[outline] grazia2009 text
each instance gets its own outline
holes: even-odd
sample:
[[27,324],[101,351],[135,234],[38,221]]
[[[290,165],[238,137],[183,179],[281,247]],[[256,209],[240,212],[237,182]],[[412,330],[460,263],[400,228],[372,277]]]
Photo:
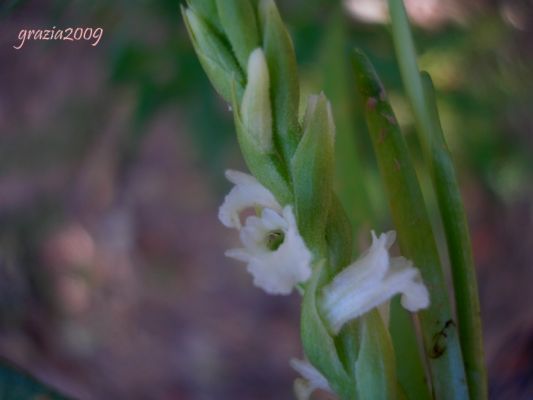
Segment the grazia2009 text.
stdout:
[[52,40],[55,41],[59,40],[66,41],[90,41],[92,46],[97,46],[103,36],[103,28],[99,27],[95,28],[85,27],[70,27],[63,29],[57,29],[54,25],[51,29],[21,29],[18,35],[19,43],[13,46],[14,49],[19,50],[23,47],[26,42],[31,40],[48,41]]

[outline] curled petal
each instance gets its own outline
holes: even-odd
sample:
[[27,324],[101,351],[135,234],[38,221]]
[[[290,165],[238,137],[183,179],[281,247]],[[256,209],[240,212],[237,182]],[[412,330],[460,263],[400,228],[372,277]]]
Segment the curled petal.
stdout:
[[230,192],[225,198],[223,203],[219,210],[218,218],[227,227],[241,229],[241,224],[240,213],[246,209],[255,207],[268,208],[275,210],[281,211],[281,207],[271,192],[262,185],[252,176],[238,171],[228,170],[226,174],[227,179],[235,185]]

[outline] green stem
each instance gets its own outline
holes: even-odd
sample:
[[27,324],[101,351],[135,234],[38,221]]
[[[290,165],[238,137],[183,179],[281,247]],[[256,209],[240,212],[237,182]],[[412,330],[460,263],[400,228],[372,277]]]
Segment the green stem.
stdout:
[[430,168],[432,181],[444,227],[451,264],[458,318],[461,345],[463,353],[471,398],[482,400],[488,398],[486,371],[484,360],[483,342],[480,315],[480,309],[475,270],[467,221],[458,183],[452,160],[446,144],[440,123],[433,86],[430,78],[426,73],[422,78],[417,65],[415,47],[404,6],[401,0],[389,0],[394,42],[406,91],[414,113],[419,139],[422,144],[427,164]]
[[431,304],[429,308],[419,313],[425,350],[428,356],[434,394],[437,399],[464,399],[468,398],[463,362],[456,326],[451,311],[450,303],[433,233],[414,167],[408,153],[408,149],[387,99],[384,89],[368,59],[362,53],[354,52],[353,63],[359,90],[364,102],[367,121],[379,167],[384,180],[394,223],[398,231],[400,246],[404,255],[412,260],[421,271],[424,281],[430,290]]

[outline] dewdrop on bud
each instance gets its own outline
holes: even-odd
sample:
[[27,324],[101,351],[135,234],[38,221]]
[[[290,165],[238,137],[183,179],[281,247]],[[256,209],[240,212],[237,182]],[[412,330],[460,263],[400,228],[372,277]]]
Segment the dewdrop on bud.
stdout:
[[256,48],[250,55],[248,62],[248,82],[243,95],[241,110],[241,115],[242,121],[246,134],[250,136],[260,152],[265,153],[269,152],[272,148],[272,116],[270,98],[270,82],[268,69],[265,57],[261,48]]

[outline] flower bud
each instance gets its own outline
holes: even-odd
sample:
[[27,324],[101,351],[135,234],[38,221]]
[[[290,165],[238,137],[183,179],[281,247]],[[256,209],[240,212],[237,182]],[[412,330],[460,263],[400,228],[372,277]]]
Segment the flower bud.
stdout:
[[203,18],[190,8],[186,9],[182,8],[183,17],[194,47],[202,65],[213,85],[219,94],[228,102],[232,101],[232,89],[233,82],[236,82],[236,89],[237,93],[242,92],[244,78],[235,58],[232,54],[230,49],[221,41],[215,32]]
[[272,116],[270,98],[270,82],[268,69],[262,49],[258,48],[251,53],[248,63],[248,83],[244,92],[241,108],[241,117],[245,130],[255,143],[261,153],[265,153],[270,152],[272,148]]

